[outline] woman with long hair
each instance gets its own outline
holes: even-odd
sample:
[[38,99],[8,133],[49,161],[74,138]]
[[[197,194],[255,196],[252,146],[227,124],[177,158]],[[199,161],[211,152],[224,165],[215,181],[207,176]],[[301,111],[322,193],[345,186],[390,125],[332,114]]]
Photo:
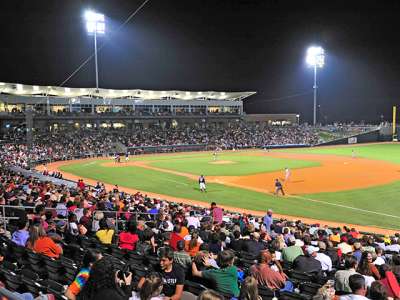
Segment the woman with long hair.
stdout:
[[361,259],[357,269],[357,272],[361,274],[361,275],[373,277],[374,279],[379,280],[381,277],[379,272],[375,265],[373,263],[373,257],[371,252],[366,251],[362,253]]
[[89,279],[79,295],[79,299],[90,300],[101,299],[124,300],[128,299],[131,294],[131,289],[132,273],[119,275],[121,271],[116,270],[111,257],[105,257],[95,262],[92,266]]
[[101,252],[94,249],[90,249],[86,251],[83,257],[82,263],[82,267],[77,275],[74,280],[65,292],[65,296],[70,300],[75,300],[77,295],[79,294],[85,285],[89,278],[92,265],[98,260],[102,258]]
[[38,237],[36,241],[34,242],[33,246],[33,250],[37,253],[39,253],[47,256],[53,258],[58,258],[63,252],[63,251],[60,245],[56,244],[50,237],[48,237],[46,232],[42,225],[38,225]]
[[259,296],[258,291],[258,285],[257,281],[254,277],[250,276],[246,277],[241,287],[240,292],[239,299],[242,300],[260,300],[263,299]]
[[33,249],[35,242],[38,240],[39,236],[39,232],[38,225],[32,225],[29,229],[29,237],[26,244],[27,248],[32,249]]
[[192,257],[197,256],[195,255],[199,252],[200,246],[201,245],[198,240],[199,236],[198,232],[194,231],[191,234],[191,239],[186,241],[185,242],[185,251]]

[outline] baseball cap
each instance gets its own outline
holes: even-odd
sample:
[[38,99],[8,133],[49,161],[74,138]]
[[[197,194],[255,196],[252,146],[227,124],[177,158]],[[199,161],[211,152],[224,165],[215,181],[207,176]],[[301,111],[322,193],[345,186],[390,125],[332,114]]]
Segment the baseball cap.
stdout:
[[318,252],[319,250],[319,248],[317,247],[312,246],[308,246],[306,250],[309,255],[313,254],[314,252]]

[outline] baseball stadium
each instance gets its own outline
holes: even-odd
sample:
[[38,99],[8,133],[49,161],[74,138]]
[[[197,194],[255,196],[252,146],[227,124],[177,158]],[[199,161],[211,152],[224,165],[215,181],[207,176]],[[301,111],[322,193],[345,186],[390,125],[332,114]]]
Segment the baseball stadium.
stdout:
[[[157,83],[164,67],[160,60],[146,67],[153,78],[145,82],[138,80],[147,73],[132,69],[132,56],[123,54],[134,42],[117,35],[123,32],[137,37],[142,59],[155,52],[167,61],[176,54],[183,59],[187,49],[204,62],[211,56],[189,47],[181,53],[178,48],[157,48],[146,39],[140,40],[140,32],[147,23],[139,18],[148,8],[150,17],[156,18],[169,10],[162,4],[146,0],[115,6],[103,3],[99,8],[110,7],[110,18],[91,9],[84,12],[84,25],[95,50],[70,74],[69,63],[53,57],[50,75],[37,78],[35,64],[30,66],[33,75],[0,74],[0,299],[41,299],[230,300],[369,300],[400,299],[400,128],[397,124],[398,102],[386,102],[355,87],[350,92],[347,85],[340,86],[349,96],[340,100],[343,106],[327,103],[334,93],[322,83],[343,76],[324,70],[334,68],[339,50],[324,40],[305,49],[305,64],[313,76],[312,89],[294,94],[288,78],[283,88],[275,80],[273,71],[268,71],[269,88],[248,76],[248,69],[231,63],[248,47],[244,41],[256,46],[259,40],[249,32],[242,38],[214,29],[213,14],[193,4],[187,4],[186,13],[171,11],[183,23],[191,21],[197,11],[210,17],[211,27],[199,33],[189,25],[176,31],[209,41],[200,47],[212,47],[211,34],[223,39],[226,33],[236,46],[226,46],[216,65],[224,66],[224,53],[233,52],[235,59],[225,61],[230,76],[206,66],[184,64],[164,77],[166,83]],[[248,22],[265,8],[262,2],[230,4],[223,2],[218,10],[226,19],[226,26],[237,26],[230,16],[249,11]],[[65,14],[58,14],[70,40],[77,34],[77,23],[63,18],[80,5],[66,4]],[[39,11],[30,7],[32,27],[42,27],[48,5]],[[64,47],[58,50],[73,63],[81,61],[82,49]],[[67,68],[69,76],[58,85],[51,77]],[[133,9],[127,18],[116,25],[117,12]],[[7,18],[21,13],[11,4],[5,9]],[[135,34],[128,30],[131,20],[140,19]],[[123,73],[112,68],[113,63],[130,66]],[[45,53],[43,44],[29,48],[33,57],[38,46]],[[267,97],[269,90],[288,96]],[[101,42],[109,27],[114,35]],[[357,92],[366,103],[358,106]],[[366,90],[379,84],[371,80]],[[197,71],[198,83],[190,82]],[[107,48],[112,48],[113,57],[107,56]],[[91,63],[95,72],[84,70]],[[292,73],[281,72],[282,76],[291,77]],[[281,22],[269,20],[274,27]],[[250,26],[240,30],[250,32]],[[135,78],[139,84],[125,78]]]

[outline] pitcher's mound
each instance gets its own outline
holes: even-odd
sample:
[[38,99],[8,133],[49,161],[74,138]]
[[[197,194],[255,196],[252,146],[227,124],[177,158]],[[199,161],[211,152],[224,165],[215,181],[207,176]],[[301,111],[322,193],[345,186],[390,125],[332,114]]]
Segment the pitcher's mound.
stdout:
[[225,160],[220,160],[218,161],[209,162],[212,164],[233,164],[237,162]]

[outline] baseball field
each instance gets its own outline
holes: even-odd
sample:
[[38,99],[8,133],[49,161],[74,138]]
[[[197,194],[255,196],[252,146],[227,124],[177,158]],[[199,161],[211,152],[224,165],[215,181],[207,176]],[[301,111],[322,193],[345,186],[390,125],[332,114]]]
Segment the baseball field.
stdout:
[[[125,162],[124,156],[121,163],[115,163],[111,158],[91,159],[54,163],[46,166],[49,170],[57,169],[63,172],[64,177],[72,179],[84,178],[87,183],[95,184],[97,180],[112,185],[116,184],[130,192],[138,190],[151,196],[185,202],[202,204],[215,202],[235,211],[263,214],[267,208],[271,208],[278,214],[328,221],[338,224],[364,225],[364,228],[379,229],[383,232],[400,229],[400,143],[384,143],[378,144],[326,147],[322,147],[267,151],[263,150],[227,151],[219,153],[215,161],[211,152],[206,152],[131,156],[129,162]],[[277,178],[283,181],[283,186],[287,196],[274,196],[274,181]],[[207,180],[207,193],[200,193],[197,180],[202,173]],[[292,171],[289,180],[285,181],[285,166]]]

